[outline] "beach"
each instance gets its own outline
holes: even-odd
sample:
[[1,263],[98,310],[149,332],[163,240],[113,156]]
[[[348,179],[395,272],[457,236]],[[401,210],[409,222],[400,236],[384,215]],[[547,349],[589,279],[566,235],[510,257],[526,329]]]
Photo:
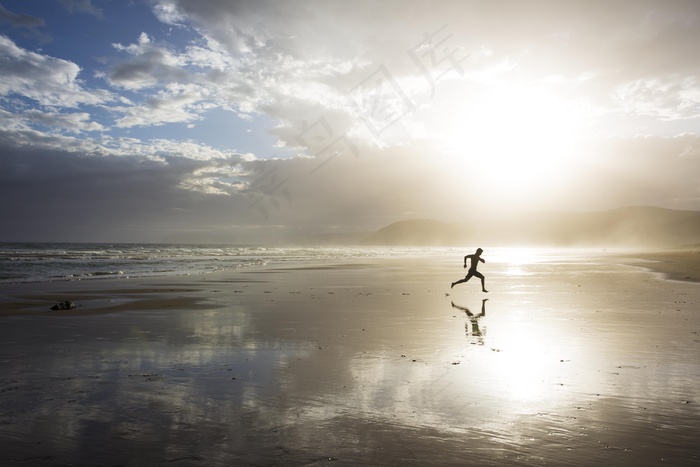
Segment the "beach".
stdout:
[[[700,465],[700,287],[696,251],[631,254],[564,250],[545,254],[523,249],[493,258],[486,247],[480,267],[490,293],[483,293],[476,278],[451,290],[450,283],[463,277],[462,257],[445,254],[285,263],[196,275],[0,285],[0,464],[9,466],[100,465],[477,465],[481,466],[580,465]],[[76,309],[49,311],[53,303],[72,300]]]

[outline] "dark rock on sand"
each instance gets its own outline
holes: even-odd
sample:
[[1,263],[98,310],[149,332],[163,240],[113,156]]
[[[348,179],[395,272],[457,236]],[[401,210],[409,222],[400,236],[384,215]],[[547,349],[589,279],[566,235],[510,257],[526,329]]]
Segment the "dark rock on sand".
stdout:
[[63,301],[65,302],[60,302],[50,308],[50,309],[54,311],[61,310],[71,310],[76,308],[76,306],[74,302],[70,301]]

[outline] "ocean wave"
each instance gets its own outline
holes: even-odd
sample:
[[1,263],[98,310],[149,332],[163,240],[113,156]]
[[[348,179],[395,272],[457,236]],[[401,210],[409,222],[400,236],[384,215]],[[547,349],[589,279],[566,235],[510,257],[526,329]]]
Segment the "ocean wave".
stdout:
[[96,271],[92,272],[79,274],[72,274],[68,277],[86,277],[101,276],[105,276],[122,275],[125,273],[122,271]]
[[283,246],[203,245],[125,244],[55,244],[8,243],[0,245],[0,283],[32,282],[46,282],[66,280],[93,280],[118,277],[143,277],[202,274],[222,271],[265,266],[273,263],[286,264],[294,262],[326,261],[401,255],[420,255],[433,254],[438,250],[422,248],[398,247],[292,247]]

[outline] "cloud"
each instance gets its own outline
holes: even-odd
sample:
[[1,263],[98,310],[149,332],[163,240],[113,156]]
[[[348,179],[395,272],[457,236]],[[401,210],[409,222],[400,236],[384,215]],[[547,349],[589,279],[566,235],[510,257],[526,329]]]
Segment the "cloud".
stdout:
[[[222,152],[193,143],[179,143],[168,140],[155,140],[150,145],[134,140],[105,138],[100,146],[58,135],[39,138],[35,131],[19,141],[17,131],[10,135],[0,131],[0,180],[4,200],[0,212],[8,221],[8,229],[3,237],[6,241],[55,238],[93,240],[128,236],[146,241],[158,241],[166,237],[171,229],[199,227],[205,229],[221,223],[221,214],[235,209],[236,201],[218,202],[212,194],[236,194],[236,179],[242,174],[241,163],[251,158],[244,155]],[[235,223],[233,217],[223,224]]]
[[[148,3],[156,18],[174,33],[143,28],[127,41],[112,44],[103,69],[83,70],[89,61],[70,60],[23,48],[7,36],[0,36],[0,186],[5,200],[0,215],[15,222],[14,232],[30,233],[35,218],[50,225],[72,225],[105,238],[120,229],[137,239],[159,240],[175,228],[225,229],[246,225],[286,226],[292,229],[322,230],[330,225],[351,229],[374,229],[403,218],[430,217],[446,221],[462,221],[516,209],[605,209],[627,204],[651,204],[688,209],[700,209],[697,151],[700,145],[696,134],[666,137],[679,121],[692,125],[700,107],[699,68],[692,46],[700,39],[700,12],[696,2],[639,1],[598,3],[545,1],[509,2],[332,1],[258,2],[158,0]],[[479,160],[507,147],[503,161],[529,142],[519,123],[542,109],[507,106],[502,89],[556,98],[578,124],[574,154],[556,162],[566,169],[553,176],[529,180],[522,174],[511,174],[520,190],[500,189],[508,182],[475,171]],[[262,117],[276,125],[268,131],[288,150],[286,158],[269,158],[274,149],[252,155],[223,150],[206,140],[190,140],[187,126],[206,127],[211,109],[231,110],[252,123]],[[100,12],[89,2],[66,2],[69,11]],[[449,153],[440,142],[459,137],[468,142]],[[468,122],[494,123],[494,127],[473,136]],[[632,138],[640,118],[647,127],[648,138]],[[33,21],[0,11],[6,21]],[[538,169],[544,159],[529,164]],[[503,172],[514,170],[504,162]],[[546,136],[547,127],[535,131]]]
[[[398,107],[433,105],[424,98],[435,93],[437,77],[460,81],[464,90],[484,79],[486,70],[490,70],[488,79],[535,83],[553,75],[561,76],[557,85],[560,95],[586,95],[575,102],[587,118],[618,113],[636,113],[669,120],[694,117],[693,103],[696,87],[690,83],[699,70],[696,61],[688,60],[690,39],[699,36],[697,6],[690,1],[671,5],[652,1],[618,2],[595,6],[547,1],[512,2],[412,2],[354,3],[305,1],[281,4],[277,2],[234,3],[222,1],[163,0],[154,4],[154,11],[162,21],[185,28],[194,28],[208,46],[227,51],[230,60],[217,79],[206,82],[214,95],[243,112],[266,113],[281,122],[274,132],[286,146],[298,147],[298,136],[304,132],[304,124],[324,117],[338,134],[350,133],[362,139],[373,139],[367,131],[367,110],[352,105],[352,93],[365,85],[385,69],[384,79],[405,94]],[[443,77],[426,68],[433,62],[460,58],[463,73]],[[655,99],[644,99],[634,90],[645,82],[665,82],[654,90]],[[418,64],[417,56],[439,40],[453,53],[452,57],[432,51]],[[413,129],[422,127],[408,110],[400,124]]]
[[98,123],[91,121],[91,115],[85,112],[60,113],[58,112],[44,112],[34,109],[25,112],[20,116],[25,118],[32,123],[41,125],[51,128],[60,128],[72,133],[81,133],[87,131],[104,131],[106,128]]
[[[234,107],[246,113],[257,112],[268,114],[282,122],[277,133],[289,146],[297,146],[295,138],[302,130],[303,120],[317,119],[325,112],[325,118],[338,117],[336,132],[349,130],[351,107],[346,95],[349,89],[374,73],[373,56],[383,54],[383,47],[363,43],[367,33],[366,23],[373,23],[372,27],[377,27],[380,22],[366,17],[360,18],[351,8],[306,2],[287,4],[261,2],[255,5],[224,2],[176,2],[164,1],[158,3],[156,10],[162,17],[166,13],[164,20],[194,27],[209,45],[217,50],[226,50],[230,58],[229,68],[219,75],[211,73],[207,84],[217,89],[211,94],[222,97]],[[393,27],[384,22],[383,43],[394,41],[393,36],[387,31]],[[421,37],[418,31],[400,52],[405,56],[405,48]]]
[[[101,145],[93,146],[62,136],[37,138],[37,134],[29,135],[23,144],[0,137],[0,185],[6,195],[0,214],[16,225],[7,232],[24,232],[28,238],[37,221],[58,231],[91,233],[93,239],[115,239],[117,232],[138,241],[159,241],[174,232],[194,229],[224,231],[247,225],[284,225],[289,231],[316,233],[332,226],[349,231],[370,230],[398,220],[429,217],[447,221],[470,222],[488,216],[495,199],[505,204],[517,204],[524,194],[499,195],[490,179],[481,184],[469,183],[478,174],[460,171],[451,159],[417,143],[409,147],[385,149],[361,146],[357,156],[349,151],[323,159],[308,157],[262,160],[246,155],[218,151],[192,142],[179,143],[171,140],[155,140],[147,144],[137,140],[104,138]],[[589,159],[575,161],[568,179],[547,181],[556,188],[557,197],[545,196],[532,200],[536,209],[591,210],[634,204],[659,204],[680,209],[692,209],[700,201],[697,176],[700,171],[700,158],[694,156],[700,146],[700,139],[693,134],[670,138],[615,139],[585,147]]]
[[18,46],[8,37],[0,35],[0,95],[5,96],[15,95],[32,99],[41,105],[73,108],[85,104],[96,105],[108,102],[112,97],[108,91],[102,90],[87,90],[78,78],[80,67],[73,62],[29,51]]
[[16,27],[27,28],[31,29],[44,26],[46,22],[42,19],[28,14],[19,14],[11,12],[0,5],[0,21],[4,21]]
[[695,77],[680,78],[671,76],[660,78],[640,79],[620,85],[615,91],[614,95],[624,112],[637,116],[641,115],[654,117],[663,120],[676,120],[700,117],[700,84]]
[[190,122],[200,119],[202,113],[215,108],[238,111],[244,114],[262,111],[257,107],[262,98],[258,96],[260,85],[256,85],[257,70],[235,59],[216,47],[205,47],[190,44],[179,53],[164,45],[154,43],[144,32],[137,43],[128,45],[114,44],[115,49],[127,53],[130,57],[111,67],[106,76],[110,84],[127,90],[142,91],[137,95],[142,101],[112,108],[125,115],[116,121],[117,127],[126,128],[137,126],[161,125],[165,123]]
[[113,109],[126,115],[116,121],[116,128],[128,128],[136,126],[149,126],[160,125],[165,123],[188,122],[200,119],[199,114],[215,106],[207,101],[208,89],[195,85],[170,85],[164,90],[149,98],[141,105],[125,107],[114,107]]
[[71,13],[75,11],[92,15],[98,18],[103,18],[104,14],[103,10],[98,7],[94,6],[90,0],[61,0],[61,2],[67,10]]
[[127,89],[135,90],[154,86],[160,83],[185,82],[190,80],[189,75],[183,68],[185,63],[180,57],[163,47],[153,43],[147,33],[141,33],[137,43],[125,46],[120,44],[113,44],[114,48],[132,55],[134,58],[113,67],[110,71],[108,77],[110,84]]

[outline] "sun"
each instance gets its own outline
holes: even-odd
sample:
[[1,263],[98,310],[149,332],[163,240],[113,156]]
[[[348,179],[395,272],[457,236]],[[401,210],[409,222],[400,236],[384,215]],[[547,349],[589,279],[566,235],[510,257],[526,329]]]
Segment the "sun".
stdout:
[[482,181],[484,187],[506,199],[535,196],[545,194],[553,182],[559,180],[569,168],[577,143],[580,139],[581,126],[573,106],[562,100],[542,85],[519,85],[499,83],[486,86],[473,97],[456,102],[442,136],[458,171],[470,174]]

